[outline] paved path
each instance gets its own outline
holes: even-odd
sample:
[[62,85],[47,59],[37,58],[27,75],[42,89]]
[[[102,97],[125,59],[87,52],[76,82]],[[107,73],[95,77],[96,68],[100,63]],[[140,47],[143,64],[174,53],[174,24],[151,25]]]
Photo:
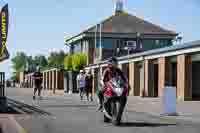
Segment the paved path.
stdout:
[[119,127],[115,127],[110,124],[103,123],[102,114],[96,111],[96,101],[92,103],[86,101],[82,102],[79,101],[79,97],[77,95],[57,96],[47,96],[43,97],[43,100],[38,100],[32,101],[32,95],[31,91],[23,91],[23,89],[10,88],[6,90],[8,96],[11,98],[22,101],[29,104],[36,105],[43,109],[47,110],[53,114],[53,116],[31,115],[19,115],[15,116],[16,119],[23,128],[32,133],[36,132],[39,133],[46,133],[44,132],[53,133],[75,133],[79,132],[84,133],[107,133],[111,132],[122,133],[120,132],[127,133],[169,133],[173,132],[180,133],[199,133],[200,128],[199,124],[185,121],[181,120],[174,120],[164,119],[144,113],[136,112],[130,110],[128,111],[126,110],[124,114],[123,121],[122,125]]

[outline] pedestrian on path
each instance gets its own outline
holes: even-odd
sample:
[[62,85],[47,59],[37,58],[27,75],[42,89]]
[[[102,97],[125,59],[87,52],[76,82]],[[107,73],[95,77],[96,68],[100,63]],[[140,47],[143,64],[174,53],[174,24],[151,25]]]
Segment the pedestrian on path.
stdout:
[[43,75],[40,71],[39,65],[38,67],[37,65],[36,70],[33,75],[32,78],[33,76],[34,82],[34,93],[33,98],[35,101],[35,95],[38,90],[38,96],[41,98],[40,94],[41,96],[42,85],[43,79]]
[[85,90],[85,75],[83,70],[80,70],[80,74],[78,74],[77,79],[77,88],[79,88],[80,98],[82,101]]
[[86,94],[88,102],[89,100],[89,94],[90,96],[90,100],[93,101],[93,96],[92,92],[93,88],[93,75],[92,75],[90,70],[89,70],[85,78],[86,84]]

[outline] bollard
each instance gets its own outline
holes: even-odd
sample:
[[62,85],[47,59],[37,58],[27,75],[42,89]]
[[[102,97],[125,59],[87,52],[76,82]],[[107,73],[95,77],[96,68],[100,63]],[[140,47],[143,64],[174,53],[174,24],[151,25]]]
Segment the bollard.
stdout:
[[162,102],[163,114],[160,115],[169,116],[177,116],[178,114],[176,112],[176,87],[170,86],[165,86],[163,90]]

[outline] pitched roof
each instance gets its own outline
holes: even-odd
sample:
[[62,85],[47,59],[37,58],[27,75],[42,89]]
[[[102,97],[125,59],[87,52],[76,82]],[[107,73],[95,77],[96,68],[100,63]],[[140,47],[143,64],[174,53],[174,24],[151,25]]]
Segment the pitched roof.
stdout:
[[[127,13],[126,12],[122,12],[117,14],[116,14],[106,19],[101,22],[102,30],[103,33],[133,33],[150,34],[172,34],[176,35],[177,34],[173,31],[168,30],[161,27],[157,25],[151,23],[135,16]],[[85,31],[83,32],[95,32],[96,30],[96,26],[94,26]]]
[[[101,22],[101,29],[102,33],[107,33],[116,34],[114,33],[123,34],[133,34],[137,33],[150,35],[154,34],[155,35],[169,35],[176,36],[178,35],[176,32],[165,29],[157,25],[151,23],[140,18],[130,14],[123,11],[122,12],[116,13],[113,15],[102,21]],[[64,41],[68,41],[85,33],[94,33],[96,30],[96,25],[95,25],[91,27],[74,36],[67,39]],[[99,27],[98,30],[97,32],[99,32]]]

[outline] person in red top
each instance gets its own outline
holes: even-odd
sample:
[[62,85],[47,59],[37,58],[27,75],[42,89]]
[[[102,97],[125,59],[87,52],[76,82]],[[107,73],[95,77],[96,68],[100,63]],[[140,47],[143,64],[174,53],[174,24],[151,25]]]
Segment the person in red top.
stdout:
[[[116,58],[114,57],[113,57],[109,59],[108,62],[107,68],[104,70],[102,78],[103,82],[102,84],[104,85],[100,88],[98,95],[99,101],[99,105],[100,103],[98,110],[102,110],[103,106],[103,101],[105,91],[106,93],[106,83],[112,79],[113,77],[120,76],[122,80],[124,80],[125,83],[127,83],[127,79],[123,73],[118,67],[118,62]],[[106,95],[111,95],[109,94],[105,94]]]

